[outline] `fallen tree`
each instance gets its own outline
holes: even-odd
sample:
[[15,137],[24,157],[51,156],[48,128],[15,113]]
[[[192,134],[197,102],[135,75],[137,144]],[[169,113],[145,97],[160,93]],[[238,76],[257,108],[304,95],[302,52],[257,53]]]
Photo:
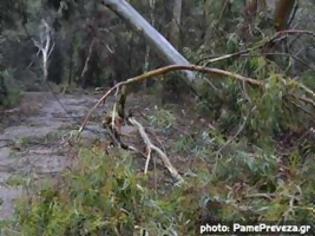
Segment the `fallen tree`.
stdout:
[[[107,99],[112,95],[116,97],[112,112],[109,116],[109,124],[112,131],[119,136],[118,128],[116,126],[116,120],[119,119],[130,123],[138,129],[140,134],[146,145],[147,153],[146,172],[151,158],[151,152],[156,151],[161,158],[165,166],[174,178],[181,182],[184,180],[173,166],[167,157],[167,155],[151,142],[145,131],[144,127],[131,116],[126,119],[119,114],[124,114],[124,111],[118,111],[117,108],[121,101],[117,99],[117,97],[121,90],[127,86],[135,83],[144,82],[147,80],[156,78],[174,71],[189,71],[202,73],[210,75],[221,75],[212,78],[228,79],[232,79],[252,86],[263,92],[269,88],[268,80],[262,81],[243,76],[239,74],[215,68],[204,67],[195,65],[189,65],[185,66],[179,65],[171,65],[147,72],[147,73],[134,77],[118,83],[107,91],[90,110],[84,120],[79,130],[79,134],[84,130],[92,114],[99,105],[106,102]],[[294,92],[289,92],[283,97],[288,99],[290,103],[297,107],[297,108],[311,116],[315,113],[310,113],[303,108],[306,106],[311,106],[315,110],[315,93],[300,82],[290,79],[286,80],[281,77],[277,77],[277,79],[284,89],[290,90],[290,89],[295,88]],[[298,99],[299,103],[294,102]],[[125,109],[123,105],[121,109]]]
[[90,110],[86,116],[80,128],[79,133],[83,131],[89,120],[91,115],[99,105],[106,102],[107,98],[115,92],[116,96],[123,87],[138,82],[143,82],[149,79],[155,78],[175,71],[192,71],[209,74],[214,74],[228,77],[256,86],[261,87],[265,84],[261,81],[260,81],[240,75],[236,73],[232,73],[227,71],[215,68],[211,68],[194,65],[189,65],[185,66],[179,65],[171,65],[147,72],[147,73],[134,77],[118,83],[106,92]]
[[[103,4],[123,19],[136,30],[136,32],[142,35],[148,42],[159,56],[164,59],[166,63],[173,65],[189,65],[191,64],[184,56],[180,54],[172,44],[161,34],[140,14],[125,0],[103,0]],[[191,82],[195,80],[194,74],[188,71],[184,72],[188,81],[191,85]]]
[[[146,135],[144,127],[136,120],[131,117],[124,117],[124,106],[126,98],[126,94],[123,95],[123,99],[117,99],[118,96],[125,87],[138,82],[143,82],[147,80],[162,76],[171,72],[180,71],[184,72],[186,76],[183,78],[193,90],[197,91],[200,85],[206,78],[199,79],[195,76],[196,72],[206,74],[212,79],[233,79],[249,85],[264,93],[270,87],[269,80],[259,80],[251,78],[232,72],[216,68],[212,68],[195,65],[190,64],[186,58],[177,51],[171,43],[170,43],[125,0],[102,0],[103,4],[123,19],[140,34],[146,38],[148,42],[159,56],[171,65],[147,72],[143,74],[118,83],[107,91],[92,108],[87,115],[80,129],[79,133],[84,129],[88,122],[92,113],[100,104],[105,103],[108,97],[112,95],[116,97],[116,102],[113,107],[113,111],[110,115],[110,125],[115,134],[116,126],[116,119],[121,118],[126,122],[129,122],[137,128],[146,146],[147,152],[146,172],[150,161],[152,150],[156,151],[173,177],[182,182],[182,178],[177,171],[168,160],[166,154],[158,152],[160,149],[151,142],[149,137]],[[283,90],[287,89],[287,93],[281,97],[286,99],[297,108],[313,117],[314,111],[310,112],[303,107],[307,106],[311,109],[315,109],[315,93],[298,81],[279,76],[274,78]],[[305,34],[314,37],[314,33],[302,30],[284,30],[278,32],[270,37],[263,38],[260,42],[256,43],[254,47],[230,54],[208,60],[206,64],[208,64],[241,56],[256,49],[258,50],[274,44],[280,42],[291,34]],[[239,130],[241,131],[246,123],[246,118],[244,123]],[[122,107],[122,111],[118,109],[118,107]]]
[[[206,74],[211,75],[221,75],[223,79],[224,77],[240,81],[257,87],[263,90],[266,84],[265,81],[261,81],[246,77],[239,74],[215,68],[204,67],[196,65],[190,65],[186,66],[180,65],[172,65],[168,66],[156,69],[118,83],[107,91],[90,110],[86,116],[79,130],[79,133],[83,131],[89,120],[91,115],[100,104],[105,103],[108,97],[115,93],[117,97],[117,95],[122,88],[129,85],[134,83],[141,82],[161,76],[175,71],[192,71]],[[302,96],[296,95],[299,100],[314,107],[315,109],[315,92],[308,88],[304,85],[295,80],[291,79],[288,80],[280,79],[284,86],[294,86],[304,93]],[[112,122],[114,123],[115,118]]]
[[[172,65],[187,66],[189,67],[191,64],[186,58],[177,51],[175,47],[146,20],[137,10],[133,8],[131,4],[124,0],[102,0],[103,4],[112,11],[114,12],[133,28],[134,28],[136,32],[142,35],[148,42],[159,56],[165,60],[168,64]],[[239,56],[248,52],[255,49],[259,49],[267,47],[268,45],[272,45],[281,41],[290,35],[295,34],[305,34],[314,37],[314,32],[307,31],[303,30],[283,30],[278,32],[270,37],[266,37],[259,42],[255,47],[249,49],[215,58],[207,62],[207,64]],[[183,78],[187,83],[194,91],[198,91],[198,89],[204,78],[201,80],[196,79],[195,73],[190,72],[193,70],[184,70],[186,77]]]

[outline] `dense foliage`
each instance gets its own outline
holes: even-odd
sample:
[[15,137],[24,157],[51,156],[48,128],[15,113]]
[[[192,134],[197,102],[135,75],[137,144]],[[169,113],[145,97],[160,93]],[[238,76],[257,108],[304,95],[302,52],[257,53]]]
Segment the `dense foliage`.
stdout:
[[[217,161],[210,174],[206,166],[197,170],[196,174],[187,176],[185,184],[168,190],[160,188],[155,190],[148,180],[134,171],[131,156],[121,152],[117,157],[104,155],[102,151],[97,149],[87,150],[82,150],[79,156],[80,160],[80,165],[65,173],[57,183],[49,183],[41,187],[38,194],[21,202],[18,209],[16,221],[12,222],[11,227],[16,224],[15,230],[22,232],[22,235],[133,235],[133,233],[146,231],[151,235],[176,235],[176,233],[187,235],[198,235],[199,224],[209,222],[293,222],[313,225],[315,217],[313,205],[314,187],[314,158],[308,157],[304,161],[297,150],[288,155],[285,160],[280,160],[274,153],[266,154],[257,149],[241,148],[242,143],[233,143],[233,150],[224,153],[224,157]],[[3,235],[11,235],[11,228],[7,226],[3,230]]]

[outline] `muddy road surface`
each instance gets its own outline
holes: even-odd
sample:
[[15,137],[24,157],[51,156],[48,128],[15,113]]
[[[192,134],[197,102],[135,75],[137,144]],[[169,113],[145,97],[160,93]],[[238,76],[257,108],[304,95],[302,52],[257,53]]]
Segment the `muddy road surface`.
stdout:
[[[0,219],[9,219],[14,213],[15,205],[15,201],[25,190],[24,186],[26,182],[47,177],[53,177],[70,165],[71,161],[67,153],[69,149],[68,140],[71,135],[76,132],[83,118],[89,109],[97,100],[95,96],[85,95],[80,94],[74,95],[54,95],[50,93],[37,92],[39,93],[27,93],[23,98],[21,105],[14,109],[0,113],[1,120],[0,143]],[[83,132],[83,137],[89,142],[99,138],[99,133],[100,127],[99,122],[89,122],[89,130]]]

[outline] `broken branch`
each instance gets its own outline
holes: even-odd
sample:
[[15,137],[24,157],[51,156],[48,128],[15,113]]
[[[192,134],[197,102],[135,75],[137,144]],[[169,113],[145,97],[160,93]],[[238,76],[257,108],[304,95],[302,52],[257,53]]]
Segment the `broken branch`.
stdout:
[[147,148],[147,158],[145,168],[145,174],[147,173],[152,151],[154,151],[159,155],[163,162],[165,166],[169,171],[173,177],[179,181],[180,183],[184,182],[184,180],[175,168],[171,163],[166,154],[159,148],[153,144],[145,131],[144,127],[134,118],[132,117],[128,119],[129,122],[137,128],[140,134],[140,135],[144,142]]
[[[138,82],[142,82],[152,78],[160,76],[176,71],[180,71],[185,70],[198,72],[213,75],[213,74],[218,75],[225,76],[257,87],[264,88],[265,82],[246,77],[236,73],[231,72],[216,68],[202,67],[203,66],[193,65],[186,66],[184,65],[170,65],[153,70],[143,74],[118,83],[106,92],[90,110],[84,120],[79,130],[79,135],[83,131],[91,115],[94,111],[100,104],[105,102],[108,97],[115,91],[120,90],[124,86],[134,83]],[[315,93],[304,85],[292,79],[288,80],[281,79],[286,84],[290,83],[295,83],[299,88],[303,90],[308,94],[315,98]],[[305,102],[310,102],[313,106],[314,100],[308,98],[302,100]]]
[[221,69],[204,67],[196,65],[191,65],[187,66],[181,65],[171,65],[167,66],[153,70],[143,74],[118,83],[106,92],[90,110],[87,115],[82,124],[80,128],[79,133],[81,133],[85,127],[91,115],[94,111],[100,104],[105,102],[108,97],[115,91],[120,90],[121,87],[127,85],[137,82],[142,82],[149,79],[167,74],[171,72],[185,70],[198,72],[213,75],[213,74],[226,76],[236,80],[238,80],[256,86],[261,87],[265,84],[261,81],[260,81],[240,75],[239,74],[227,71]]

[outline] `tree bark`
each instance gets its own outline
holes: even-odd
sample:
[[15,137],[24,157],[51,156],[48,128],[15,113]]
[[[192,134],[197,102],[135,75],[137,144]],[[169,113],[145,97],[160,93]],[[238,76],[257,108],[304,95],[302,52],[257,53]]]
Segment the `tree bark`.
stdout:
[[276,5],[275,16],[275,26],[278,31],[287,29],[288,24],[290,17],[291,14],[294,8],[296,1],[294,0],[278,0],[278,1]]
[[182,0],[173,0],[174,4],[173,9],[173,16],[171,28],[171,32],[170,33],[171,37],[170,41],[177,47],[181,46],[180,45],[180,27],[181,23],[182,7]]
[[4,80],[4,78],[1,74],[2,72],[0,69],[0,105],[4,105],[4,102],[8,95],[8,91]]
[[[166,62],[170,64],[181,65],[190,65],[190,63],[184,56],[179,53],[171,43],[166,40],[164,36],[159,33],[154,27],[125,0],[103,0],[103,4],[132,26],[136,31],[144,36],[148,42],[152,47]],[[196,76],[192,73],[187,71],[185,73],[187,79],[190,83],[195,80]]]

